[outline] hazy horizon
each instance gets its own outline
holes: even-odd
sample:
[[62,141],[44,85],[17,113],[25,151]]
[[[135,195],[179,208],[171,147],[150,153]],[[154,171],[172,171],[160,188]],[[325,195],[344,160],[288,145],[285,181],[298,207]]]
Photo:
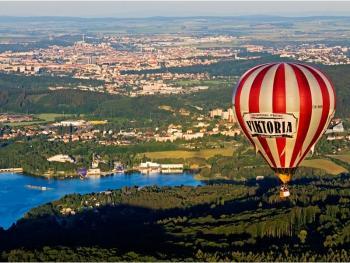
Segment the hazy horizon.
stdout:
[[45,2],[37,1],[0,1],[1,5],[0,16],[27,17],[43,17],[47,16],[58,17],[104,18],[137,18],[160,17],[184,17],[207,16],[219,17],[238,16],[256,16],[260,15],[271,16],[288,16],[292,17],[313,16],[349,16],[350,12],[350,2],[336,1],[338,2],[314,1],[282,1],[278,2],[274,1],[216,1],[190,1],[186,2],[174,1],[109,1],[105,2],[89,1],[49,1]]

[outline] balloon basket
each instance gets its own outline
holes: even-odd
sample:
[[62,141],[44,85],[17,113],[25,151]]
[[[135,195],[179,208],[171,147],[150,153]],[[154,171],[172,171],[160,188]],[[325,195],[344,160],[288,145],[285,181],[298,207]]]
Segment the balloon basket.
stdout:
[[283,185],[282,187],[281,185],[280,192],[280,198],[286,198],[290,196],[290,192],[287,186]]

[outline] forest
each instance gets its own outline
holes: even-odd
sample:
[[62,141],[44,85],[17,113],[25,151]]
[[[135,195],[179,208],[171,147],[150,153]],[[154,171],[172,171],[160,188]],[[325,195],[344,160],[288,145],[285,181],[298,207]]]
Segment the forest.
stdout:
[[278,181],[274,178],[258,181],[252,179],[245,182],[213,182],[207,185],[198,187],[126,187],[121,189],[83,195],[73,194],[31,210],[19,221],[7,230],[1,230],[0,241],[1,259],[7,261],[170,261],[350,261],[348,250],[350,243],[350,189],[350,175],[327,176],[316,176],[312,178],[296,178],[291,185],[292,197],[282,201],[278,195]]
[[[114,166],[113,161],[119,161],[124,164],[125,168],[131,169],[142,161],[143,156],[137,154],[147,151],[160,151],[173,150],[178,148],[177,144],[167,143],[146,142],[128,146],[122,146],[118,147],[101,145],[95,142],[72,142],[68,144],[61,142],[51,142],[37,138],[26,140],[26,139],[15,141],[0,141],[0,168],[17,167],[22,167],[25,173],[33,175],[42,175],[51,170],[55,175],[59,171],[63,171],[69,174],[70,176],[76,174],[77,169],[83,167],[90,167],[93,153],[100,156],[102,160],[100,167],[102,171],[111,171]],[[70,163],[50,162],[46,159],[57,154],[66,154],[75,157],[75,163]]]
[[80,79],[74,78],[70,76],[55,76],[49,75],[27,76],[19,74],[12,74],[4,73],[0,72],[0,85],[1,89],[17,89],[15,88],[26,90],[38,90],[43,89],[47,90],[48,87],[65,86],[76,86],[80,85],[93,86],[97,86],[102,85],[105,83],[100,80]]
[[[105,118],[123,120],[130,124],[130,120],[145,122],[149,125],[156,126],[188,119],[190,118],[180,114],[181,108],[195,113],[207,114],[207,111],[215,107],[230,107],[230,100],[227,95],[232,93],[232,87],[224,87],[210,89],[201,93],[169,96],[144,96],[135,98],[124,96],[73,90],[59,90],[55,91],[17,88],[0,88],[0,112],[10,112],[31,114],[48,113],[73,114],[78,115],[83,114],[92,118]],[[166,105],[172,108],[175,112],[164,110],[159,106]],[[202,107],[203,111],[197,110],[194,106]],[[214,102],[213,97],[217,98]],[[148,122],[152,119],[152,123]]]
[[[96,86],[104,83],[96,80],[80,80],[69,77],[35,76],[22,76],[14,74],[1,74],[0,75],[0,112],[40,113],[64,113],[87,114],[95,116],[135,119],[147,119],[152,115],[155,120],[170,120],[175,118],[171,113],[160,109],[159,105],[167,105],[179,110],[183,108],[193,111],[198,111],[192,106],[200,106],[206,111],[216,107],[229,107],[231,103],[231,95],[234,87],[225,85],[197,93],[178,95],[166,95],[138,97],[134,98],[125,96],[75,90],[61,90],[51,91],[46,88],[52,85],[69,85],[73,86],[80,85],[89,85]],[[236,61],[228,60],[209,65],[160,69],[153,72],[160,72],[164,70],[176,73],[201,73],[206,72],[213,76],[239,76],[252,66],[262,63],[282,60],[274,56],[264,56],[260,59]],[[350,97],[350,81],[348,77],[349,65],[328,66],[318,65],[321,69],[329,75],[334,84],[337,96],[337,107],[336,116],[341,117],[349,117],[350,111],[347,102]],[[140,74],[153,73],[147,71],[127,72]]]

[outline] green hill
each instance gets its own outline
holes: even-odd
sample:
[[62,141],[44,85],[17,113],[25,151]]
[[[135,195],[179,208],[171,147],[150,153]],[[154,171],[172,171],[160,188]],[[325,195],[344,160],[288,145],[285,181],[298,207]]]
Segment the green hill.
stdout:
[[[49,91],[47,87],[53,85],[64,85],[68,86],[85,85],[100,85],[101,81],[83,80],[79,80],[68,77],[61,78],[57,77],[36,77],[2,74],[0,74],[0,112],[8,111],[12,112],[33,113],[82,113],[105,117],[118,117],[146,119],[152,114],[155,119],[168,118],[173,114],[159,108],[160,105],[168,105],[175,109],[179,109],[183,107],[193,111],[193,105],[202,107],[206,110],[216,107],[227,107],[231,105],[231,99],[234,83],[230,86],[220,84],[200,93],[182,95],[150,96],[133,98],[122,96],[74,90],[67,90]],[[260,59],[245,61],[224,61],[214,64],[206,66],[195,66],[180,68],[169,69],[169,71],[194,72],[207,72],[213,76],[238,76],[251,67],[257,64],[280,60],[279,58],[273,57],[264,57]],[[326,72],[333,81],[337,95],[337,108],[336,115],[340,117],[348,117],[350,114],[350,109],[347,102],[350,100],[350,79],[348,75],[350,71],[350,65],[341,65],[337,66],[321,66],[322,70]]]

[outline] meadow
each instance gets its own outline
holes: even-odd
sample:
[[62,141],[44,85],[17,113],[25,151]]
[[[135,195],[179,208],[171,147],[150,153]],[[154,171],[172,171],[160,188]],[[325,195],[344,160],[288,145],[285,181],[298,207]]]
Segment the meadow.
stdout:
[[324,159],[307,159],[309,160],[304,160],[301,164],[301,166],[305,167],[316,168],[324,170],[329,174],[336,175],[345,172],[349,172],[345,168],[335,163],[330,160]]
[[8,125],[12,127],[22,126],[26,126],[38,124],[41,124],[49,122],[53,122],[58,118],[67,117],[71,115],[67,114],[51,113],[43,113],[41,114],[35,114],[34,116],[36,120],[25,122],[13,122],[5,123],[3,124]]
[[171,151],[151,152],[147,152],[146,151],[145,156],[152,159],[162,159],[181,158],[187,159],[190,158],[202,158],[207,159],[217,155],[228,156],[226,157],[232,156],[233,152],[233,148],[218,148],[216,149],[204,149],[197,151],[175,150]]
[[336,155],[332,156],[334,158],[338,159],[342,161],[350,164],[350,154],[344,154],[340,155]]

